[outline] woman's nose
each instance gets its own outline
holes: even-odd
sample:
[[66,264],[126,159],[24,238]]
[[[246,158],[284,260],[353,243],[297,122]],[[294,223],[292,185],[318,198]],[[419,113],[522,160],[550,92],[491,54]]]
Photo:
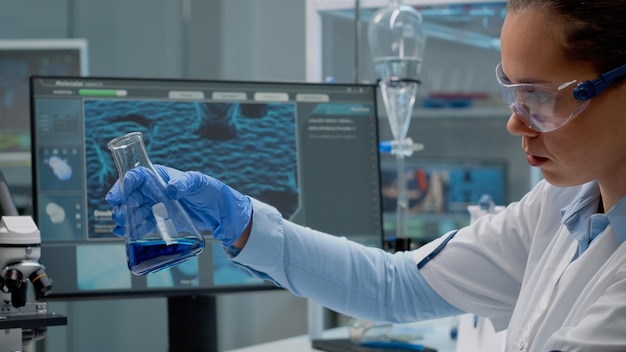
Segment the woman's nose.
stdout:
[[534,129],[530,128],[524,117],[517,113],[512,112],[507,122],[506,126],[509,133],[515,136],[525,136],[532,137],[537,136],[540,132],[534,130]]

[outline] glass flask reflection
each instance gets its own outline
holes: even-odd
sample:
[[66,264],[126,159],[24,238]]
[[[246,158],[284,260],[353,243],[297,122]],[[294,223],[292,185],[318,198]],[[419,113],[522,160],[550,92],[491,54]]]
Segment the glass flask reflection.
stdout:
[[136,168],[144,168],[148,175],[140,188],[134,191],[140,199],[139,202],[127,201],[121,207],[125,217],[125,233],[128,267],[134,274],[143,275],[164,270],[194,257],[202,251],[205,242],[203,237],[196,228],[185,210],[179,202],[169,197],[166,192],[166,183],[152,164],[146,151],[141,132],[133,132],[111,140],[108,145],[118,170],[122,193],[128,192],[124,187],[124,178],[129,170]]

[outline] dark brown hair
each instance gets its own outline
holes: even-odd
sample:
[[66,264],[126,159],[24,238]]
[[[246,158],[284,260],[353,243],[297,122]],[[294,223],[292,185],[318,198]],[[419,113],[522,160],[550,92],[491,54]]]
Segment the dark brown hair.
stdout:
[[626,64],[626,0],[509,0],[508,5],[508,12],[513,13],[531,9],[542,11],[547,11],[555,16],[555,23],[561,24],[565,30],[566,41],[561,46],[564,56],[574,63],[587,63],[592,65],[600,74]]

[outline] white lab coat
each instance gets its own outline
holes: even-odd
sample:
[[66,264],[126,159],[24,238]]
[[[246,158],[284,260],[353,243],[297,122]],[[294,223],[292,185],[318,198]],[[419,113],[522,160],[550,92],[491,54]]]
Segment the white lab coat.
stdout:
[[[626,244],[621,244],[610,224],[583,254],[572,262],[578,251],[578,243],[561,222],[560,210],[574,201],[582,187],[559,188],[542,181],[519,202],[513,204],[499,214],[479,219],[473,227],[461,229],[440,253],[421,269],[421,273],[434,290],[450,303],[466,311],[490,318],[496,330],[508,329],[506,351],[624,351],[626,344]],[[417,263],[437,246],[439,240],[422,247],[413,253]]]

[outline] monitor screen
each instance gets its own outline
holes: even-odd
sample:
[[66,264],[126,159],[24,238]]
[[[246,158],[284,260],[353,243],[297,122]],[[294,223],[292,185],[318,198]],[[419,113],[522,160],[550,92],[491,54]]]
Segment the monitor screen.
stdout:
[[244,193],[273,205],[287,218],[297,223],[378,247],[382,246],[382,221],[375,86],[363,84],[280,83],[105,78],[51,77],[31,77],[33,171],[35,216],[42,238],[42,262],[54,283],[52,298],[224,292],[274,288],[231,264],[218,244],[210,240],[200,256],[168,270],[144,276],[132,275],[127,267],[124,240],[112,235],[111,209],[104,200],[106,193],[119,176],[106,144],[115,137],[134,131],[142,132],[151,161],[184,170],[196,170],[215,177]]
[[[507,205],[507,164],[506,160],[469,158],[462,159],[422,157],[407,160],[405,169],[408,204],[408,229],[412,242],[418,247],[449,231],[469,224],[470,217],[468,206],[477,204],[483,194],[490,196],[495,205]],[[392,158],[383,157],[381,161],[381,189],[384,236],[386,242],[395,239],[397,197],[397,167]]]
[[0,168],[3,172],[15,203],[21,212],[30,213],[31,185],[31,173],[29,93],[29,75],[62,75],[83,76],[87,75],[87,41],[82,39],[47,39],[45,40],[0,40]]

